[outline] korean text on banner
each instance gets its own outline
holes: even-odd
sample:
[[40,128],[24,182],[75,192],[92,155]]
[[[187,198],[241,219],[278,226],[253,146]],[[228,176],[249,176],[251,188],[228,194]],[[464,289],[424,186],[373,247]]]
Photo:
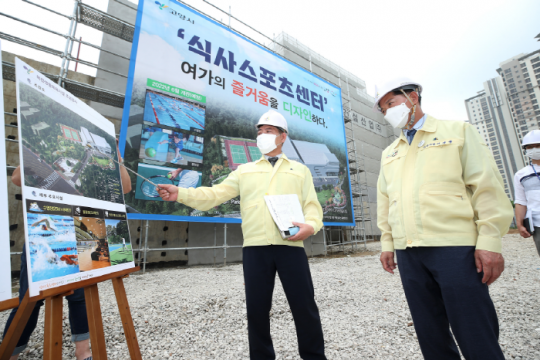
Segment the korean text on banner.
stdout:
[[[261,115],[271,109],[278,111],[286,117],[290,131],[283,150],[287,157],[308,167],[312,174],[317,195],[323,209],[325,225],[354,225],[354,220],[343,114],[340,89],[216,22],[176,1],[139,0],[120,140],[126,163],[142,176],[183,187],[213,186],[224,181],[228,175],[243,164],[260,159],[262,155],[256,144],[256,124]],[[161,201],[140,179],[132,178],[135,191],[126,196],[126,204],[130,206],[129,218],[179,221],[237,223],[241,222],[239,198],[233,199],[206,211],[200,211],[181,204]]]

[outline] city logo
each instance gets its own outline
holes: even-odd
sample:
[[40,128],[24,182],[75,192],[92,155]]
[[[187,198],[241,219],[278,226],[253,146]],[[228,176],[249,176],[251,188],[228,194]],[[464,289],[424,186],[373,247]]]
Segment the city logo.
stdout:
[[81,212],[80,207],[76,207],[74,210],[76,217],[78,214],[79,216]]
[[158,1],[155,1],[155,5],[156,3],[160,8],[160,10],[163,10],[164,8],[168,8],[168,6],[164,4],[162,4]]
[[30,204],[30,208],[29,209],[30,211],[43,212],[43,210],[38,206],[37,202],[34,202]]
[[34,196],[38,196],[37,195],[36,191],[32,191],[32,195]]
[[108,215],[108,211],[105,211],[105,217],[106,217],[110,216]]
[[25,66],[22,67],[26,70],[27,70],[27,74],[29,74],[33,73],[33,71]]

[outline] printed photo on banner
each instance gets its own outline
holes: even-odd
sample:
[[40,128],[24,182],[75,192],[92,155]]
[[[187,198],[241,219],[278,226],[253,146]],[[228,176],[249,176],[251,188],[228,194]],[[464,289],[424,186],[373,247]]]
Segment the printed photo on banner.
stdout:
[[145,122],[142,130],[140,150],[140,158],[150,163],[154,162],[158,164],[168,163],[177,165],[192,166],[198,167],[203,161],[203,152],[204,138],[198,134],[191,134],[185,131],[175,131],[158,126]]
[[169,126],[174,128],[203,133],[205,129],[205,106],[194,102],[188,99],[161,93],[157,91],[147,90],[146,95],[146,99],[144,109],[144,120],[148,122]]
[[[148,180],[145,180],[140,177],[137,177],[137,184],[135,192],[135,197],[138,199],[145,200],[162,201],[157,192],[155,184],[173,184],[179,187],[186,188],[194,187],[195,188],[201,186],[201,178],[202,174],[198,171],[180,168],[174,168],[151,165],[140,163],[138,169],[138,173]],[[162,207],[168,207],[168,203],[164,203]],[[159,206],[155,204],[152,206]],[[157,211],[163,210],[162,208]]]
[[[189,131],[201,130],[201,162],[196,169],[193,162],[180,166],[199,172],[201,181],[197,186],[211,186],[224,180],[226,176],[243,164],[260,159],[262,155],[256,145],[256,124],[261,115],[271,109],[278,111],[287,119],[289,130],[284,152],[288,157],[305,165],[311,170],[318,198],[324,210],[324,222],[329,225],[354,225],[354,219],[341,95],[339,88],[235,33],[197,12],[175,1],[165,1],[167,8],[160,8],[153,0],[140,0],[127,90],[120,138],[125,139],[124,158],[134,171],[147,171],[151,155],[170,158],[173,149],[170,143],[166,155],[164,146],[158,150],[161,134],[150,142],[148,123]],[[135,193],[124,197],[134,213],[128,215],[134,219],[190,220],[192,216],[201,221],[240,222],[239,199],[234,199],[209,211],[201,212],[179,204],[157,206],[153,198],[144,195],[141,188],[142,180],[131,177]],[[186,216],[180,218],[167,215]],[[185,158],[182,150],[178,152]],[[168,165],[175,163],[164,161]]]
[[106,219],[105,224],[107,232],[107,239],[109,250],[111,265],[116,265],[118,264],[132,262],[133,258],[132,247],[129,235],[127,220]]
[[33,281],[41,281],[79,273],[80,269],[75,228],[70,206],[62,206],[57,209],[50,209],[56,204],[48,204],[35,201],[27,200],[28,204],[27,221],[28,245],[28,251],[30,255],[30,268]]
[[[17,100],[18,130],[21,141],[19,148],[21,171],[25,236],[30,296],[37,296],[43,290],[134,267],[130,237],[126,227],[118,224],[127,220],[119,166],[114,160],[118,161],[118,155],[114,125],[79,99],[16,57],[15,61]],[[128,244],[118,254],[112,255],[109,246],[109,237],[117,244],[116,233],[121,233],[122,243]],[[115,220],[118,230],[109,236],[106,221]]]
[[60,105],[53,99],[44,94],[42,85],[35,86],[27,82],[19,82],[20,109],[24,172],[25,185],[31,187],[118,203],[123,203],[119,167],[110,158],[117,160],[115,136],[108,133],[74,111]]

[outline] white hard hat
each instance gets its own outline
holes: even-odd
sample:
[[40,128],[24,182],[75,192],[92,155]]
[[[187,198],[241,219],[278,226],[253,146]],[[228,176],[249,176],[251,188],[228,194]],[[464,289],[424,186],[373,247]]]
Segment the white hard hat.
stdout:
[[525,148],[525,146],[533,144],[540,144],[540,130],[533,130],[528,133],[528,134],[524,136],[522,143],[522,148]]
[[373,109],[382,113],[379,103],[382,98],[390,92],[392,91],[401,89],[406,90],[413,90],[418,92],[418,95],[421,95],[422,91],[422,87],[419,83],[415,82],[409,78],[405,77],[398,77],[390,80],[376,87],[376,97]]
[[276,111],[271,109],[262,115],[259,120],[256,126],[258,128],[263,125],[269,125],[280,128],[286,132],[287,133],[288,133],[288,129],[287,122],[284,116],[280,114],[280,113]]

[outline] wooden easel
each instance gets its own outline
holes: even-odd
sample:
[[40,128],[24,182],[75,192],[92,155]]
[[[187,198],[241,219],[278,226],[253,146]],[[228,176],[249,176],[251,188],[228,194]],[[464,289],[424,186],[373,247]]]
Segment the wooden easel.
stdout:
[[43,360],[57,360],[62,358],[62,317],[63,297],[72,294],[75,289],[84,288],[92,354],[93,360],[107,360],[106,345],[97,284],[108,280],[112,280],[131,360],[142,360],[141,354],[123,282],[123,278],[134,272],[139,271],[140,267],[130,269],[66,285],[41,292],[39,296],[31,297],[26,293],[20,305],[18,298],[7,300],[0,303],[0,312],[20,306],[0,346],[0,360],[9,360],[38,300],[45,300],[45,320]]

